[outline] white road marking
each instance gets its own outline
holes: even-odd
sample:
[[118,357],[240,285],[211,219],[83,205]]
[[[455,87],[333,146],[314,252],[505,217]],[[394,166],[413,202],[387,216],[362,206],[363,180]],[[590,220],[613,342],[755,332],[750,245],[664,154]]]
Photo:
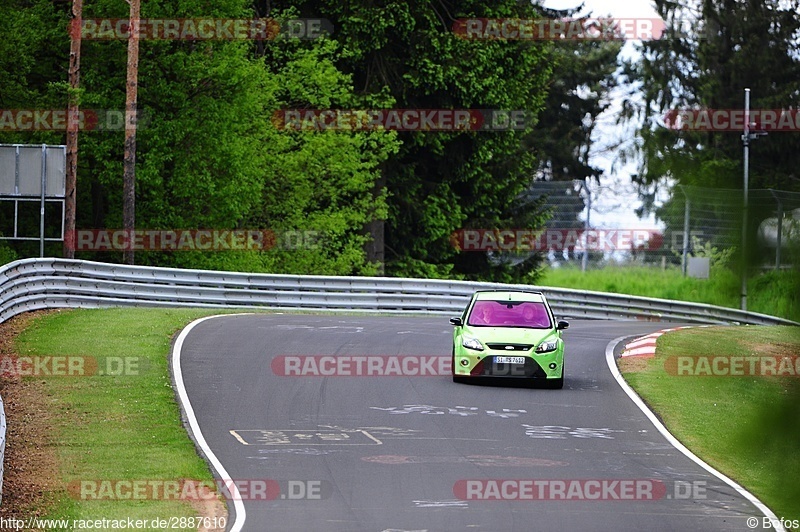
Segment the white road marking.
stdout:
[[244,440],[235,430],[230,430],[229,433],[233,436],[241,443],[244,445],[249,445],[249,443]]
[[629,386],[620,373],[615,360],[614,353],[616,346],[627,337],[623,336],[613,340],[606,346],[606,361],[608,367],[618,384],[634,403],[646,416],[654,426],[667,440],[673,447],[707,471],[730,486],[759,509],[764,515],[769,518],[776,532],[786,532],[786,530],[773,512],[756,497],[740,485],[705,462],[693,453],[676,439],[658,419],[633,389]]
[[308,446],[349,445],[382,445],[381,441],[366,431],[362,430],[354,430],[345,432],[339,431],[320,431],[316,429],[295,430],[277,429],[238,429],[229,431],[237,440],[245,445],[257,446],[276,445],[304,445]]
[[418,500],[414,500],[413,502],[417,508],[436,508],[459,507],[463,508],[468,507],[467,501],[457,500],[436,501]]
[[246,519],[246,512],[237,486],[207,443],[200,428],[187,394],[183,380],[180,361],[182,349],[185,339],[194,327],[207,320],[215,318],[242,315],[246,314],[224,314],[201,318],[192,322],[182,330],[176,340],[172,354],[172,367],[175,386],[191,432],[197,444],[217,472],[222,482],[230,489],[236,516],[230,532],[241,532]]
[[595,428],[577,427],[575,428],[563,426],[538,426],[522,424],[525,429],[526,436],[533,438],[548,439],[565,439],[569,436],[577,438],[590,438],[615,439],[610,433],[620,433],[625,431],[606,428]]

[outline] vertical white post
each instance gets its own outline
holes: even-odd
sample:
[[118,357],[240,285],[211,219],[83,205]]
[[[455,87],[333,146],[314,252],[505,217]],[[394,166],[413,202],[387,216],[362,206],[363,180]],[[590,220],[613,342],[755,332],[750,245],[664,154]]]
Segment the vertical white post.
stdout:
[[750,106],[750,89],[745,87],[744,133],[742,137],[744,146],[744,172],[743,205],[742,250],[741,293],[741,310],[747,310],[747,231],[748,207],[749,158],[749,150],[750,132],[749,134],[750,120],[749,114]]
[[586,271],[588,263],[589,248],[588,241],[588,237],[590,229],[590,216],[592,205],[591,196],[591,192],[584,182],[583,187],[587,194],[587,213],[585,222],[585,226],[584,239],[586,243],[584,247],[584,253],[582,257],[582,272]]
[[688,261],[688,254],[690,242],[690,213],[691,205],[689,197],[684,190],[685,202],[684,225],[682,253],[682,273],[684,277],[687,275]]
[[40,201],[40,257],[44,258],[45,227],[45,211],[46,177],[47,166],[46,165],[47,147],[44,143],[42,147],[41,182]]

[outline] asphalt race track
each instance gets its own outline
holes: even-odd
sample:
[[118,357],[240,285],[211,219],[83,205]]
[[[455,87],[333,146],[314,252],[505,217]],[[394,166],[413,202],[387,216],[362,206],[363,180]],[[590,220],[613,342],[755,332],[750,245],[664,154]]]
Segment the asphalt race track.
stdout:
[[[231,479],[243,486],[244,531],[362,531],[697,530],[752,530],[746,519],[755,517],[761,530],[764,516],[754,504],[674,448],[621,389],[607,366],[605,349],[615,337],[643,335],[672,325],[663,323],[573,320],[566,333],[566,378],[563,390],[457,384],[448,375],[400,376],[283,376],[288,358],[302,355],[347,357],[385,355],[432,357],[450,357],[452,328],[445,317],[414,317],[265,314],[218,317],[198,323],[184,338],[179,359],[186,393],[205,441]],[[235,508],[230,505],[230,524],[234,524]],[[267,496],[257,490],[268,481]],[[318,369],[331,372],[332,363]]]

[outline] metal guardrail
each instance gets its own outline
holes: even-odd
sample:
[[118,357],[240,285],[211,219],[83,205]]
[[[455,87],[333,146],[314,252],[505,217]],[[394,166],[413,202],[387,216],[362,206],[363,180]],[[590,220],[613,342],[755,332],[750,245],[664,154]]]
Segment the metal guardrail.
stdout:
[[[566,318],[663,320],[710,324],[800,325],[791,321],[771,316],[710,305],[571,289],[475,282],[378,277],[350,277],[239,273],[121,265],[68,259],[43,258],[14,261],[0,268],[0,324],[18,314],[32,310],[58,308],[145,307],[189,307],[359,312],[369,313],[460,314],[475,290],[520,288],[542,290],[558,316]],[[5,420],[0,399],[0,502],[2,498],[2,470],[5,436]]]
[[781,318],[717,306],[686,302],[570,289],[494,283],[381,277],[351,277],[242,273],[121,265],[78,260],[48,258],[15,261],[0,268],[0,323],[19,313],[43,308],[91,308],[121,306],[158,307],[195,307],[247,309],[316,310],[375,313],[459,314],[475,290],[516,288],[542,290],[557,315],[566,318],[662,320],[709,324],[799,324]]

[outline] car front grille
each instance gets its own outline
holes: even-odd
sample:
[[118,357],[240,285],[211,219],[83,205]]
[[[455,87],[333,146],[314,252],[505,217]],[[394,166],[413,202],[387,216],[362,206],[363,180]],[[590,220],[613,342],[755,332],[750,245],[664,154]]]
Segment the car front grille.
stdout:
[[504,343],[486,343],[489,349],[501,351],[526,351],[530,350],[533,346],[533,344],[526,344]]

